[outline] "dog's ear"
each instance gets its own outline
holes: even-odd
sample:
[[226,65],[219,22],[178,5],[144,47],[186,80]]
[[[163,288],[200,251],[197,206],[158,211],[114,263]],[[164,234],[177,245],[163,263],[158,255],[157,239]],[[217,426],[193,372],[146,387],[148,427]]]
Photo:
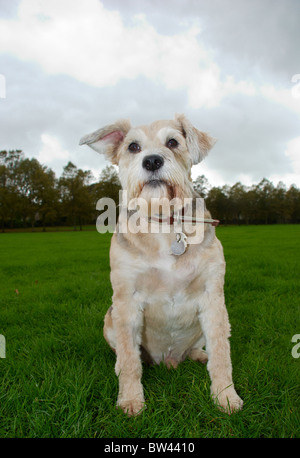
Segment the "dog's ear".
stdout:
[[79,145],[86,144],[92,148],[96,151],[103,154],[114,164],[118,165],[118,158],[117,156],[118,148],[131,127],[130,121],[126,120],[119,120],[114,124],[103,127],[92,133],[88,134],[81,138]]
[[175,114],[175,120],[178,124],[186,140],[187,148],[191,155],[192,165],[197,164],[203,160],[208,153],[209,150],[213,147],[217,140],[206,133],[200,131],[194,127],[187,119],[183,114]]

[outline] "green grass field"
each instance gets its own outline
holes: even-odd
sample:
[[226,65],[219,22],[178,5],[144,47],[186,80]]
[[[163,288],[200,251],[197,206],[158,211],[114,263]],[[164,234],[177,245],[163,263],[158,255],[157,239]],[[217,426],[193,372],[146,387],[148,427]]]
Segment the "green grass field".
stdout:
[[244,400],[243,410],[229,417],[213,405],[209,392],[210,382],[206,367],[190,360],[184,362],[175,370],[169,370],[164,366],[144,367],[143,380],[147,408],[140,417],[129,418],[115,408],[118,387],[114,371],[115,356],[105,342],[102,332],[104,314],[111,303],[112,292],[109,280],[109,253],[110,235],[100,235],[96,231],[0,234],[1,271],[0,330],[6,341],[6,358],[0,359],[0,437],[42,437],[169,438],[226,437],[300,437],[300,359],[292,357],[292,335],[300,334],[299,305],[300,268],[299,257],[300,226],[279,226],[219,227],[216,233],[223,243],[227,264],[225,295],[232,328],[231,347],[234,380],[237,391]]

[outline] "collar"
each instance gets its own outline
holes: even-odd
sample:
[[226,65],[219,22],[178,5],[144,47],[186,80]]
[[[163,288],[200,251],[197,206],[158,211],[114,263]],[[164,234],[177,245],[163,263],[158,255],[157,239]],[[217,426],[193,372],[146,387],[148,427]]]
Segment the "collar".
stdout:
[[149,217],[148,221],[151,222],[153,221],[159,223],[163,224],[174,225],[174,223],[179,224],[183,222],[194,224],[199,223],[205,223],[210,224],[213,226],[218,226],[220,221],[215,219],[209,218],[199,218],[187,216],[183,215],[178,212],[177,216],[171,215],[168,217],[163,217],[158,215],[152,216],[154,217]]

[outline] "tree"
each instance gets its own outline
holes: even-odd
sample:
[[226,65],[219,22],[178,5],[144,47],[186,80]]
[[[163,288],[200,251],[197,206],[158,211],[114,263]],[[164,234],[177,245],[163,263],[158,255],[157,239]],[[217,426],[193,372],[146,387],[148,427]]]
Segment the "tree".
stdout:
[[121,186],[118,174],[116,170],[113,166],[106,166],[102,171],[100,175],[98,183],[95,184],[94,189],[94,193],[97,200],[103,197],[107,197],[112,198],[118,205],[119,193]]
[[258,206],[257,211],[259,220],[267,224],[270,222],[270,218],[273,210],[272,199],[272,194],[274,190],[274,186],[268,179],[264,178],[256,186],[256,191],[258,198]]
[[279,223],[285,223],[288,221],[289,217],[289,208],[287,204],[286,197],[286,187],[283,182],[280,181],[277,185],[277,187],[273,189],[272,196],[271,195],[272,202],[272,206],[273,216],[276,222]]
[[256,185],[253,185],[247,190],[245,198],[246,202],[245,211],[245,218],[246,224],[250,224],[249,223],[253,224],[258,222],[258,214],[257,208],[258,210],[258,196],[257,192]]
[[26,221],[30,221],[32,228],[34,227],[35,215],[38,210],[38,205],[36,199],[36,193],[34,180],[34,176],[37,172],[37,168],[39,167],[39,163],[36,159],[28,160],[30,159],[25,159],[21,161],[16,169],[16,181],[17,189],[20,200],[19,210],[24,226],[26,223]]
[[4,232],[5,226],[6,221],[8,220],[9,210],[9,198],[10,192],[7,184],[8,180],[8,171],[5,165],[1,163],[0,168],[0,213],[2,232]]
[[207,197],[210,187],[211,188],[209,183],[205,175],[200,175],[202,176],[198,176],[193,182],[193,186],[196,191],[200,196],[200,197],[205,198]]
[[22,160],[24,160],[24,153],[20,150],[14,150],[6,151],[0,151],[0,210],[2,230],[3,232],[6,223],[9,223],[12,228],[20,208],[20,198],[17,186],[17,170]]
[[211,213],[213,217],[218,219],[222,221],[227,225],[229,218],[229,205],[227,193],[228,191],[227,187],[220,188],[218,187],[214,187],[210,189],[210,190],[206,199],[207,207]]
[[53,222],[56,215],[56,210],[58,198],[58,193],[56,187],[56,181],[54,172],[45,166],[41,165],[37,159],[22,159],[15,169],[15,185],[19,198],[19,210],[24,226],[29,221],[33,229],[36,222],[40,220],[42,223],[45,231],[45,222]]
[[286,193],[286,203],[289,214],[289,222],[295,223],[299,223],[300,221],[300,191],[294,184],[290,186],[290,187]]
[[[112,166],[106,166],[102,171],[99,178],[98,182],[91,185],[91,192],[93,197],[93,201],[94,209],[96,209],[96,205],[99,199],[104,197],[108,197],[114,200],[118,213],[119,207],[119,191],[121,190],[121,186],[118,174],[116,169]],[[97,214],[95,211],[95,219],[97,218]]]
[[35,218],[37,221],[41,221],[44,232],[45,230],[46,224],[50,224],[54,223],[58,215],[58,211],[59,193],[57,187],[57,181],[54,172],[50,169],[45,166],[41,166],[40,163],[38,167],[37,167],[33,176],[33,184],[35,192],[35,200],[37,207],[38,212],[36,213]]
[[231,187],[228,193],[228,199],[230,203],[230,219],[236,223],[240,224],[242,220],[246,217],[247,210],[246,191],[245,186],[238,182]]
[[[121,186],[116,168],[108,165],[101,173],[98,182],[90,184],[92,176],[90,171],[83,171],[70,162],[64,168],[62,176],[57,180],[53,171],[46,166],[40,164],[38,160],[26,158],[21,150],[0,151],[0,226],[3,232],[6,227],[13,227],[20,224],[24,226],[30,224],[33,228],[37,225],[42,225],[45,231],[46,224],[73,224],[75,230],[83,224],[95,222],[97,217],[96,204],[101,197],[110,197],[119,205],[119,193]],[[231,186],[215,187],[211,188],[205,176],[201,175],[196,178],[193,183],[194,188],[205,201],[214,218],[218,218],[225,223],[241,224],[300,223],[300,191],[294,184],[288,188],[280,181],[276,187],[266,177],[257,184],[247,187],[239,182]]]
[[81,231],[84,219],[88,219],[92,212],[93,208],[90,193],[88,188],[88,184],[92,176],[90,171],[83,171],[82,169],[78,169],[71,161],[64,167],[62,176],[59,180],[59,185],[61,196],[62,209],[67,218],[72,222],[75,230],[77,230],[77,224],[79,224]]

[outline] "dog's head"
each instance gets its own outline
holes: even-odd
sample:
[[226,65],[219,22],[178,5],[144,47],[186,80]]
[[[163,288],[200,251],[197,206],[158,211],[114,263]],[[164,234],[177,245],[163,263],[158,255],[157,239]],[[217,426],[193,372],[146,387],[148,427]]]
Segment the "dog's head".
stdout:
[[80,141],[80,145],[86,144],[100,153],[104,153],[111,162],[119,166],[120,179],[123,189],[127,190],[129,200],[138,197],[142,197],[148,201],[154,197],[158,198],[165,197],[172,199],[176,197],[182,200],[186,197],[192,197],[193,192],[191,176],[191,167],[203,159],[216,141],[207,134],[199,131],[188,121],[184,115],[175,115],[175,119],[168,121],[157,121],[148,126],[132,127],[129,121],[121,120],[112,125],[107,126],[83,137]]

